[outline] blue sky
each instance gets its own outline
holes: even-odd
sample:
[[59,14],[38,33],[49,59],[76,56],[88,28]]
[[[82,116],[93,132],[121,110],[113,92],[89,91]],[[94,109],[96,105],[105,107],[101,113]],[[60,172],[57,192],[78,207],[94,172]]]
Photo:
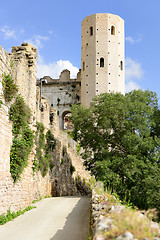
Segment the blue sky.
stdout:
[[11,47],[20,45],[22,42],[27,41],[38,48],[38,78],[47,75],[57,78],[60,71],[64,68],[69,68],[73,77],[80,67],[81,51],[81,21],[87,16],[96,13],[110,13],[120,15],[125,21],[125,37],[126,41],[125,45],[126,67],[126,90],[130,90],[136,88],[146,89],[157,92],[160,99],[160,91],[159,84],[160,76],[159,72],[160,68],[160,0],[103,0],[99,1],[91,0],[86,0],[76,1],[70,0],[66,1],[44,0],[32,0],[25,1],[21,0],[7,0],[1,1],[0,10],[0,44],[6,51],[11,51]]

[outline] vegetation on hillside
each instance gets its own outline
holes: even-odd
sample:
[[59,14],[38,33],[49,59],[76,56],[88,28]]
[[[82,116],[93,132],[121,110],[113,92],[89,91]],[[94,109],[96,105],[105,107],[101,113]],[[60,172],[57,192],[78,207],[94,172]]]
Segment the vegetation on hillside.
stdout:
[[160,111],[158,108],[157,94],[149,91],[135,90],[128,93],[125,96],[119,93],[102,94],[95,97],[89,108],[84,108],[83,106],[77,105],[72,106],[72,119],[74,126],[73,134],[74,138],[84,149],[83,157],[85,160],[85,167],[93,173],[97,180],[103,181],[105,187],[118,194],[121,200],[124,200],[132,203],[141,209],[156,208],[160,211],[160,138]]
[[43,177],[47,174],[49,168],[52,169],[53,167],[53,161],[51,153],[54,148],[56,144],[56,140],[50,130],[47,131],[46,136],[44,133],[44,125],[41,123],[37,122],[37,129],[35,142],[36,144],[36,158],[35,156],[34,162],[33,171],[40,170]]

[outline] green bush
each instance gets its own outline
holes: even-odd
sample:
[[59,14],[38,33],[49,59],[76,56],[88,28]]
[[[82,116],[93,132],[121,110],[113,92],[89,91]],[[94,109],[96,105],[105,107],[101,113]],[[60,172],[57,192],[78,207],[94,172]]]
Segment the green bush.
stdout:
[[47,174],[48,170],[53,168],[53,159],[51,153],[53,149],[54,149],[56,144],[56,140],[50,130],[47,131],[46,135],[45,137],[44,130],[44,125],[41,123],[37,122],[37,127],[36,140],[36,158],[34,159],[33,168],[33,172],[37,171],[35,170],[40,170],[43,177]]
[[15,135],[19,134],[22,128],[28,125],[31,116],[31,112],[30,109],[25,103],[23,97],[20,96],[22,95],[18,95],[15,101],[11,106],[9,112],[9,118],[13,123],[13,127],[12,131],[14,135]]
[[80,154],[81,146],[77,143],[76,145],[77,155],[79,155]]
[[33,132],[26,126],[21,132],[21,137],[14,137],[12,147],[11,145],[10,158],[10,170],[12,177],[14,180],[15,183],[20,177],[20,176],[24,169],[28,164],[28,157],[32,148],[33,144]]
[[33,131],[29,128],[29,124],[30,116],[31,116],[29,107],[25,104],[23,97],[19,95],[18,95],[15,101],[11,106],[9,112],[9,119],[13,122],[12,129],[13,134],[14,138],[13,139],[13,143],[11,147],[10,156],[10,171],[15,183],[19,178],[20,180],[20,176],[24,169],[28,164],[28,158],[32,148],[33,144],[33,137],[34,139]]
[[2,81],[3,91],[4,97],[6,102],[9,102],[14,98],[18,91],[18,87],[17,86],[14,82],[14,81],[10,75],[6,75],[6,73],[4,73],[4,76]]

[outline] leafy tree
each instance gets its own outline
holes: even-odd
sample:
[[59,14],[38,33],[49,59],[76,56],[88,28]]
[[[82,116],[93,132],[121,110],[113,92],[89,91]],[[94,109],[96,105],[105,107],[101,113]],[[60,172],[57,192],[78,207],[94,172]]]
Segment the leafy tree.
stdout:
[[[122,200],[130,201],[142,209],[146,209],[150,207],[156,207],[160,209],[160,182],[159,178],[160,172],[159,161],[160,153],[159,149],[160,145],[159,134],[160,136],[160,114],[158,106],[157,94],[149,91],[135,90],[125,95],[125,96],[119,93],[102,94],[95,97],[89,108],[84,108],[83,106],[77,105],[72,106],[72,120],[74,125],[73,136],[84,149],[83,157],[85,161],[84,163],[87,169],[91,171],[96,177],[99,180],[103,181],[106,187],[118,193]],[[154,196],[151,199],[150,195]]]

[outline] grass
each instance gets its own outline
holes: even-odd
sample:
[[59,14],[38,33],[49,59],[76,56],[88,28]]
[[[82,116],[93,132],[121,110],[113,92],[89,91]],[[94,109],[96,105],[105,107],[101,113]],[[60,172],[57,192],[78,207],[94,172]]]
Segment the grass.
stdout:
[[9,209],[6,214],[4,214],[0,215],[0,225],[6,224],[5,223],[10,221],[19,216],[30,210],[37,207],[33,206],[28,206],[30,207],[26,207],[24,210],[20,210],[16,212],[13,211],[12,213]]
[[113,239],[123,234],[128,231],[132,233],[135,239],[136,237],[138,240],[142,240],[145,238],[154,239],[154,237],[158,236],[158,229],[152,227],[148,219],[139,213],[139,212],[132,209],[125,209],[124,211],[120,212],[114,212],[107,215],[109,217],[113,220],[113,222],[114,228],[113,228],[109,231],[106,233],[104,233],[105,239]]
[[[5,223],[10,221],[19,216],[30,210],[34,208],[36,208],[36,206],[30,206],[26,207],[24,210],[20,210],[16,212],[13,211],[12,213],[9,209],[5,215],[5,213],[1,215],[0,216],[0,225],[6,224]],[[33,199],[32,203],[38,202],[38,201],[42,200],[42,197],[38,198],[40,199],[34,200]],[[44,198],[48,198],[52,197],[50,195],[46,195],[45,197],[44,195]]]
[[[40,197],[40,198],[32,201],[33,204],[42,200],[42,197]],[[46,196],[43,197],[45,198],[50,198],[51,196],[50,195],[46,195]]]
[[40,201],[41,199],[42,201],[42,197],[40,197],[40,198],[32,201],[33,204]]

